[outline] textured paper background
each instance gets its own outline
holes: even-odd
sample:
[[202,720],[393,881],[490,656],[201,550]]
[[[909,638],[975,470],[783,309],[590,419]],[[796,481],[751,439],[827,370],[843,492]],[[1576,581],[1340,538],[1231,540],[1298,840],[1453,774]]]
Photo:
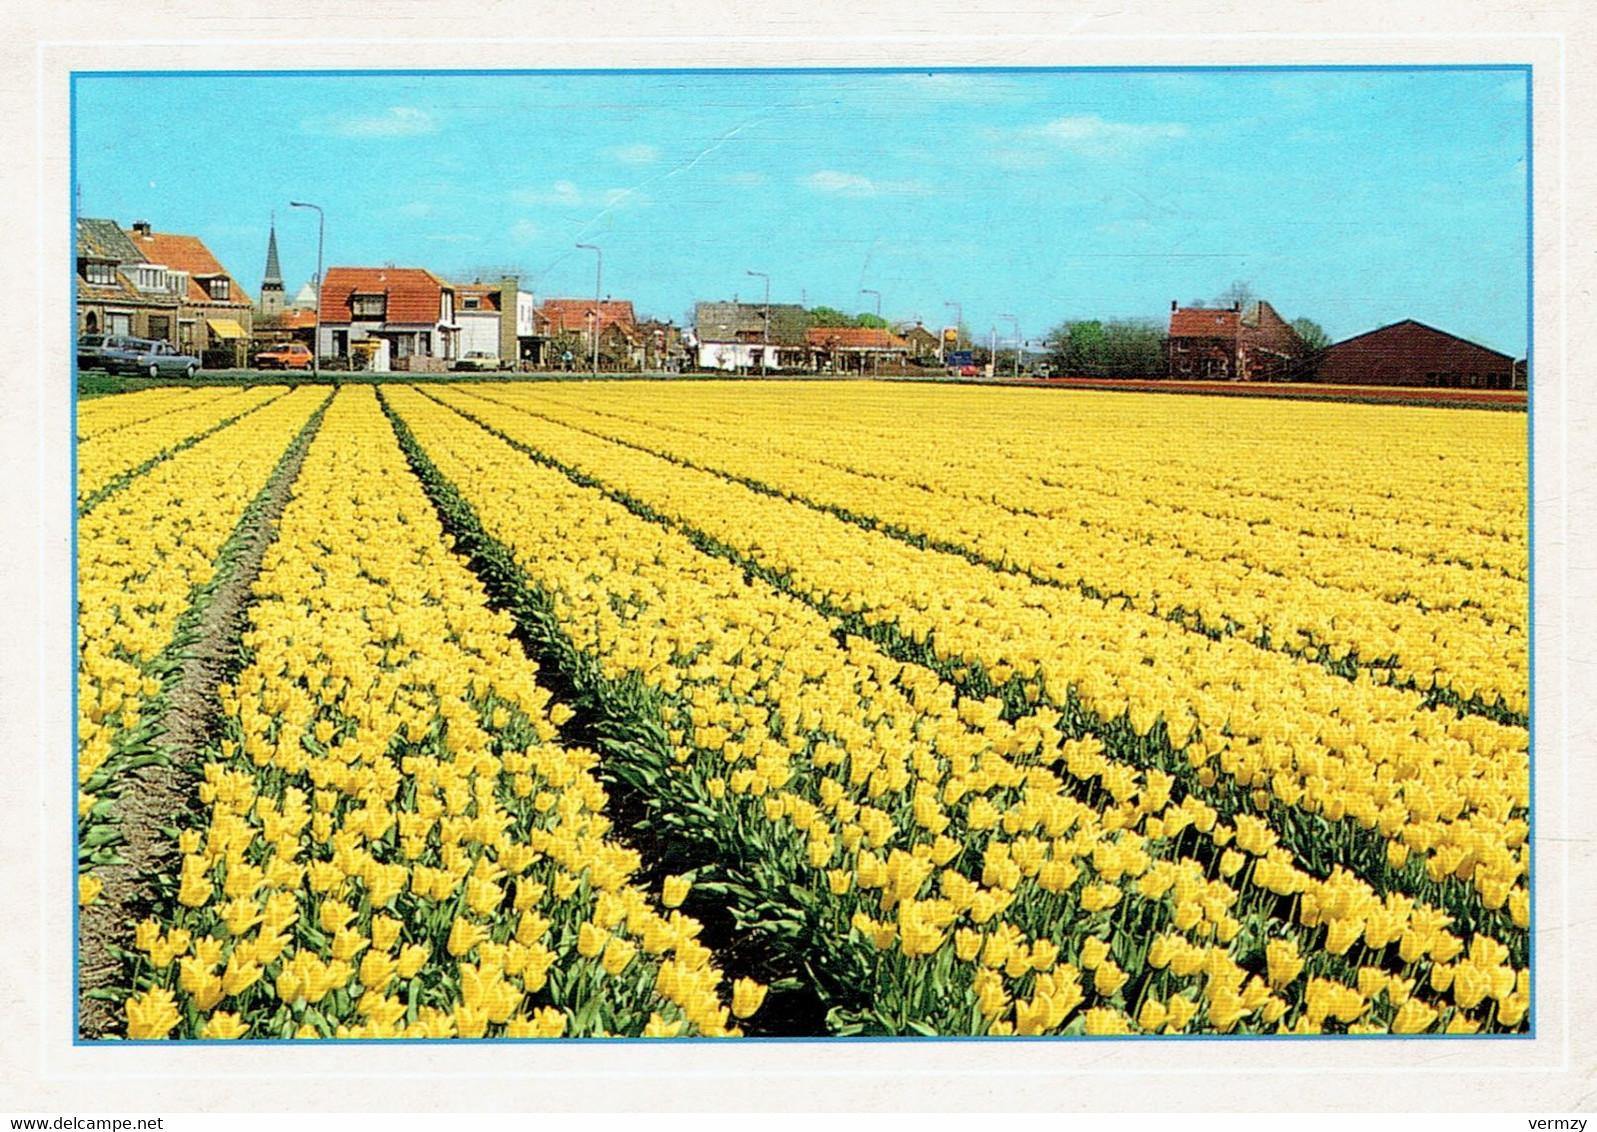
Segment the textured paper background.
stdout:
[[[308,1],[164,3],[146,10],[100,1],[33,4],[0,16],[6,235],[0,435],[6,478],[0,633],[0,932],[0,1110],[41,1112],[634,1108],[1203,1110],[1301,1109],[1576,1111],[1594,1107],[1592,891],[1592,528],[1593,162],[1594,21],[1576,0],[1550,4],[1286,3],[1146,5],[937,2],[920,6],[782,3],[731,13],[720,5],[516,4],[492,0],[370,3],[346,10]],[[71,1045],[71,659],[68,429],[72,293],[67,78],[73,70],[455,67],[1196,65],[1353,62],[1399,64],[1507,62],[1535,65],[1535,351],[1537,1034],[1534,1040],[1448,1041],[813,1042],[663,1046],[574,1043],[548,1046],[147,1048]]]

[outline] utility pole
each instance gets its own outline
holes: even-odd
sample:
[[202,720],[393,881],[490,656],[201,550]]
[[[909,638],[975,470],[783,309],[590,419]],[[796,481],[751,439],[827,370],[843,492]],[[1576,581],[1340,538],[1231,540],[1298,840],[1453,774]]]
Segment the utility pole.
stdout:
[[[1014,375],[1017,379],[1020,375],[1020,365],[1021,337],[1018,319],[1012,314],[1001,314],[1000,317],[1010,320],[1014,324],[1015,338],[1015,356]],[[996,357],[995,359],[995,371],[996,369]]]

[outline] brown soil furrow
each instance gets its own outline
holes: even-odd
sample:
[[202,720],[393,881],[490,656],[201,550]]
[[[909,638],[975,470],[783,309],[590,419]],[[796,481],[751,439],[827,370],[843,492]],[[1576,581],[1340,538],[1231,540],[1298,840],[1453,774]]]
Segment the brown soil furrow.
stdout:
[[124,966],[117,952],[131,949],[135,923],[161,910],[161,897],[156,881],[162,874],[175,877],[179,865],[175,841],[164,832],[196,804],[200,754],[218,719],[217,687],[232,674],[255,579],[325,409],[325,402],[290,448],[260,502],[246,513],[244,538],[232,550],[233,562],[214,590],[179,657],[179,676],[166,692],[166,707],[158,723],[159,745],[169,758],[169,765],[146,765],[126,774],[114,807],[123,839],[117,847],[118,863],[95,869],[104,884],[97,902],[79,910],[78,937],[79,1037],[89,1040],[122,1035],[127,1023],[119,1004],[91,995],[123,984]]

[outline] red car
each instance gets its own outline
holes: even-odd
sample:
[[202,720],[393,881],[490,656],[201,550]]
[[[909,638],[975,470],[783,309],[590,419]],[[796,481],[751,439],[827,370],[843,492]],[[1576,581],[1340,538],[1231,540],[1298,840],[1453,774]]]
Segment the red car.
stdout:
[[313,359],[311,352],[303,343],[295,342],[259,352],[253,356],[254,367],[258,369],[308,369],[312,367]]

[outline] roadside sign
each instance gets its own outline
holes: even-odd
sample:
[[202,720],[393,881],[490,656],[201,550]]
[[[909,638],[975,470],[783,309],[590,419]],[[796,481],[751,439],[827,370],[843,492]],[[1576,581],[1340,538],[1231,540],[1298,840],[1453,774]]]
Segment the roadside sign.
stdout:
[[974,356],[973,351],[948,351],[945,355],[945,364],[952,368],[959,368],[974,365]]

